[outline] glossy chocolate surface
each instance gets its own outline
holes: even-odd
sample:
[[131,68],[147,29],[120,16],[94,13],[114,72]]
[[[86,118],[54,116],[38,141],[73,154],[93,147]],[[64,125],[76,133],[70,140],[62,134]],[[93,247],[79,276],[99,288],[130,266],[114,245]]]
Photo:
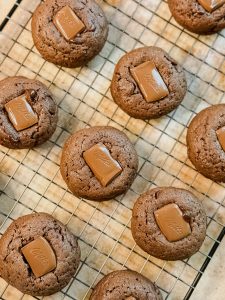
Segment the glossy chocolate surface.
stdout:
[[205,10],[209,12],[212,12],[220,7],[224,4],[225,4],[225,0],[198,0],[198,1]]
[[101,185],[105,187],[106,186],[116,178],[122,171],[122,169],[118,162],[112,158],[108,149],[102,143],[98,143],[83,153],[83,156],[86,162],[94,174],[96,178],[100,181]]
[[22,252],[33,272],[36,277],[38,278],[50,272],[56,268],[56,258],[53,250],[48,242],[45,238],[41,237],[39,237],[25,246],[21,249]]
[[155,211],[154,213],[156,221],[161,231],[168,241],[173,242],[178,241],[188,236],[191,232],[190,224],[184,220],[182,212],[180,209],[176,204],[172,203],[165,206]]
[[64,37],[67,41],[72,40],[76,37],[76,35],[85,29],[85,25],[83,23],[69,6],[66,6],[59,10],[55,16],[53,21],[55,25],[60,32]]
[[169,93],[168,89],[166,85],[156,67],[154,63],[148,61],[130,70],[132,75],[137,83],[144,97],[147,102],[152,102],[157,101],[166,97]]
[[8,114],[8,116],[11,122],[16,130],[19,131],[26,129],[32,126],[37,123],[38,123],[38,117],[36,113],[33,110],[31,106],[26,99],[26,95],[24,94],[12,100],[5,104],[5,108]]

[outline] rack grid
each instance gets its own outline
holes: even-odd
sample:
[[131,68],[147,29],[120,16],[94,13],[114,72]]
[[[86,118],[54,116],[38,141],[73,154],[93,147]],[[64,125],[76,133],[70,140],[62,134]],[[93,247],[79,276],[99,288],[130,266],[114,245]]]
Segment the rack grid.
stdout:
[[[185,137],[188,123],[199,111],[210,105],[225,102],[225,31],[209,36],[199,36],[186,31],[177,24],[171,16],[166,0],[98,0],[108,19],[110,29],[108,39],[101,53],[85,67],[74,69],[60,68],[43,60],[33,45],[30,26],[32,13],[41,0],[17,0],[0,27],[0,79],[10,76],[21,75],[40,80],[47,85],[53,94],[59,107],[59,122],[55,133],[49,141],[42,146],[29,150],[11,150],[0,147],[0,235],[4,232],[11,222],[20,216],[28,213],[42,211],[50,213],[67,225],[74,234],[78,236],[82,254],[81,264],[74,278],[64,290],[46,299],[65,300],[74,299],[79,300],[88,299],[95,284],[106,274],[113,270],[127,268],[140,272],[158,285],[165,299],[175,300],[190,299],[194,289],[210,261],[224,235],[225,226],[224,184],[218,184],[198,174],[187,158]],[[70,193],[60,175],[59,168],[61,150],[66,138],[74,132],[82,128],[97,125],[111,125],[125,132],[134,144],[139,156],[139,170],[138,175],[129,191],[125,194],[113,200],[100,203],[77,198]],[[174,262],[165,262],[148,255],[139,248],[132,239],[130,228],[131,213],[134,202],[141,193],[154,186],[172,186],[186,188],[198,196],[205,206],[208,218],[207,235],[204,243],[199,252],[187,260]],[[124,53],[145,45],[155,45],[164,49],[184,67],[188,84],[188,92],[182,104],[170,114],[157,120],[144,121],[131,118],[113,103],[109,88],[115,64]],[[0,278],[0,298],[8,300],[27,299],[38,299],[21,293]]]

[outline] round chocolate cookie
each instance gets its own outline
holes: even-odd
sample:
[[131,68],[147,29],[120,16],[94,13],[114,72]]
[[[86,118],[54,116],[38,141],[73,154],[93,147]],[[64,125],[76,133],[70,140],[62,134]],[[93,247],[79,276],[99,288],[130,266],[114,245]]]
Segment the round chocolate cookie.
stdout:
[[46,60],[58,65],[72,68],[82,66],[84,65],[98,54],[104,46],[108,33],[108,24],[105,16],[102,10],[94,0],[47,0],[39,5],[35,11],[32,18],[32,32],[34,43],[36,47],[43,57]]
[[104,126],[96,126],[98,127],[87,128],[80,130],[70,137],[65,144],[63,150],[60,167],[62,176],[73,194],[77,196],[92,200],[102,201],[107,199],[111,199],[127,191],[135,178],[138,166],[138,158],[135,149],[127,137],[124,133],[112,127]]
[[41,144],[48,140],[54,132],[56,128],[58,117],[57,112],[58,112],[56,104],[54,101],[50,92],[45,85],[38,81],[25,78],[26,77],[10,77],[0,81],[0,88],[1,92],[0,99],[0,144],[6,147],[16,149],[31,148]]
[[189,257],[198,251],[204,241],[206,234],[206,214],[200,201],[190,192],[186,190],[170,187],[153,188],[140,196],[134,205],[131,224],[132,235],[138,245],[145,251],[151,255],[160,259],[169,260],[181,260]]
[[[168,0],[169,7],[173,16],[177,22],[185,28],[192,32],[199,34],[212,34],[221,30],[225,27],[225,4],[212,11],[208,11],[204,6],[200,4],[200,1],[196,0]],[[210,1],[201,0],[201,2],[209,3]]]
[[225,182],[225,127],[225,104],[218,104],[205,109],[195,116],[190,124],[187,134],[187,142],[188,156],[191,161],[198,171],[205,176],[215,181],[221,182]]
[[[38,213],[24,216],[19,218],[13,222],[0,239],[0,276],[10,284],[22,292],[34,296],[46,296],[58,292],[66,286],[74,275],[79,265],[80,259],[80,249],[76,238],[62,223],[45,213]],[[37,277],[32,271],[43,271],[48,265],[51,258],[45,248],[46,244],[49,247],[56,259],[56,265],[54,269],[42,276]],[[41,240],[45,241],[43,245],[37,244],[31,245]],[[29,248],[25,256],[25,246]]]
[[[111,85],[111,91],[113,99],[120,107],[123,110],[132,117],[140,119],[147,119],[158,118],[170,112],[178,106],[184,98],[186,91],[186,84],[185,75],[181,67],[163,50],[157,47],[143,47],[132,51],[122,57],[117,64],[114,73]],[[168,90],[168,95],[159,100],[147,101],[146,100],[137,82],[134,78],[131,73],[134,68],[139,66],[147,62],[153,63],[161,76]],[[143,74],[142,78],[147,78],[152,71],[147,69],[148,74]],[[153,88],[152,93],[158,90],[160,86]],[[147,83],[151,86],[152,82],[150,77]]]
[[96,286],[94,290],[91,295],[90,300],[151,300],[163,300],[162,296],[158,288],[148,279],[139,273],[129,270],[122,270],[120,271],[116,271],[112,272],[103,278]]

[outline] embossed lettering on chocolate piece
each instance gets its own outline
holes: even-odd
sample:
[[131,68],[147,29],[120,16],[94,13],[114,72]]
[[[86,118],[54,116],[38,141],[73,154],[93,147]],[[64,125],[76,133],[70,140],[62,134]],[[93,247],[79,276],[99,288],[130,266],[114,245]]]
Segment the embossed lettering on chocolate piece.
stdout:
[[223,128],[218,129],[216,132],[218,140],[223,150],[225,151],[225,127],[221,127]]
[[86,162],[94,174],[96,178],[100,181],[101,185],[105,187],[106,186],[116,178],[122,171],[122,169],[118,162],[112,158],[108,149],[102,143],[98,143],[83,153],[83,156]]
[[42,237],[38,237],[38,238],[28,244],[21,249],[22,252],[33,272],[36,277],[38,278],[50,272],[56,268],[56,258],[53,250],[50,245],[46,239]]
[[180,209],[178,205],[174,204],[169,204],[155,211],[154,213],[156,221],[161,231],[164,235],[168,241],[173,242],[178,241],[188,236],[191,232],[190,223],[186,222]]
[[83,23],[69,6],[65,6],[60,10],[58,11],[53,20],[54,23],[57,28],[67,41],[74,39],[76,35],[85,29],[85,25]]
[[8,114],[8,116],[14,127],[17,131],[20,131],[28,128],[32,126],[37,123],[38,123],[38,119],[37,115],[33,110],[31,106],[26,100],[26,95],[24,94],[12,100],[5,104],[5,108]]
[[209,12],[212,12],[220,7],[224,4],[225,4],[225,0],[198,0],[198,1],[205,10]]
[[156,67],[154,63],[148,61],[130,70],[132,75],[137,83],[144,97],[147,102],[152,102],[157,101],[166,97],[169,93],[168,89],[166,85]]

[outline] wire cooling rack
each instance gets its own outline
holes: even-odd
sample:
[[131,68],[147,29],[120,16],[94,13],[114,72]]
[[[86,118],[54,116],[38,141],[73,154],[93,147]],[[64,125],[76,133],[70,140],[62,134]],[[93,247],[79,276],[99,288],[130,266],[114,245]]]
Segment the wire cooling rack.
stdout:
[[[98,0],[109,21],[109,36],[104,48],[98,56],[85,67],[77,69],[59,68],[43,60],[33,45],[31,34],[31,19],[32,13],[41,0],[17,0],[0,27],[0,79],[10,76],[21,75],[37,79],[45,83],[53,93],[59,107],[59,121],[56,132],[48,142],[41,146],[31,150],[10,150],[0,147],[0,234],[4,232],[11,222],[20,216],[35,211],[44,211],[52,214],[68,226],[73,233],[79,237],[79,242],[82,252],[82,260],[76,275],[67,287],[59,293],[44,299],[65,300],[74,299],[79,300],[88,299],[94,285],[106,274],[117,269],[129,268],[140,272],[158,285],[165,299],[190,299],[192,292],[211,259],[224,235],[225,215],[224,199],[225,191],[223,184],[216,184],[197,173],[187,158],[185,137],[188,124],[197,113],[209,105],[225,102],[225,31],[209,36],[197,36],[182,29],[171,16],[166,1],[156,0]],[[130,190],[124,195],[114,200],[100,203],[78,199],[69,192],[60,175],[59,168],[60,156],[63,144],[69,135],[82,128],[95,125],[111,125],[125,132],[134,144],[139,156],[139,173]],[[206,209],[208,218],[207,237],[199,252],[186,261],[166,262],[147,255],[133,241],[130,230],[131,209],[138,195],[155,186],[172,186],[185,188],[191,191],[201,199]],[[128,116],[113,102],[109,88],[115,64],[123,54],[133,49],[145,45],[155,45],[163,48],[184,67],[188,83],[188,92],[182,104],[174,111],[161,119],[148,121],[136,120]],[[23,299],[36,299],[21,293],[0,278],[0,299],[12,300]]]

